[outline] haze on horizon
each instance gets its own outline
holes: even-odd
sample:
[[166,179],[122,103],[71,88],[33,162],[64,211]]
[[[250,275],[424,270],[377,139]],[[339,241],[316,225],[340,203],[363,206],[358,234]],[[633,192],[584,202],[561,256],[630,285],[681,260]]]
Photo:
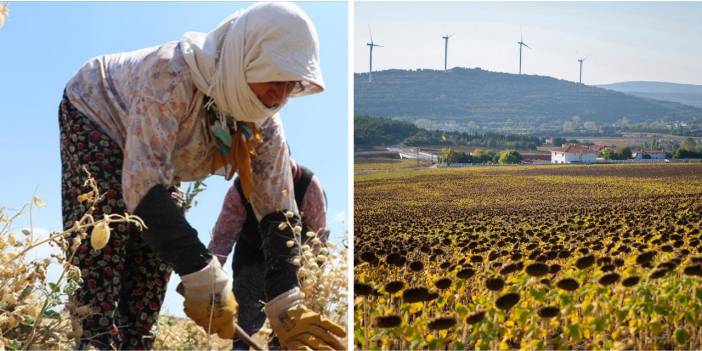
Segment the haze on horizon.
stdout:
[[444,47],[443,34],[453,34],[448,43],[448,68],[456,67],[479,68],[491,71],[518,73],[518,44],[521,26],[525,41],[532,49],[524,48],[522,66],[523,74],[548,76],[578,82],[578,59],[589,55],[583,66],[583,83],[590,85],[630,81],[655,81],[702,85],[702,2],[493,2],[355,2],[354,55],[354,73],[368,73],[368,59],[369,25],[372,32],[374,42],[384,46],[373,50],[373,70],[400,69],[443,69]]

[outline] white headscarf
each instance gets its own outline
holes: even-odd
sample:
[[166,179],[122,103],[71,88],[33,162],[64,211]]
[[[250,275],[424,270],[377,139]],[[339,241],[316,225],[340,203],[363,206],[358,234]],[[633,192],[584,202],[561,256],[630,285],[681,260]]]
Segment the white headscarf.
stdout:
[[298,6],[288,3],[259,3],[229,16],[213,30],[208,33],[187,32],[181,42],[181,46],[195,84],[200,91],[213,98],[218,110],[225,114],[233,116],[237,121],[261,123],[267,118],[277,113],[281,106],[274,108],[267,108],[249,88],[248,83],[255,83],[289,81],[300,81],[305,89],[290,97],[307,95],[320,92],[325,88],[319,64],[318,38],[315,27],[307,15]]

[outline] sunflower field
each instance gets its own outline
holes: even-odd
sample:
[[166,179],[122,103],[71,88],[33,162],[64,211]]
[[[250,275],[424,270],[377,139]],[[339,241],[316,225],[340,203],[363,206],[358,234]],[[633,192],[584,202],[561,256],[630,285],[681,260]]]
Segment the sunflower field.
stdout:
[[354,296],[355,344],[360,349],[702,349],[702,164],[590,165],[483,167],[456,169],[407,169],[358,164],[355,182]]

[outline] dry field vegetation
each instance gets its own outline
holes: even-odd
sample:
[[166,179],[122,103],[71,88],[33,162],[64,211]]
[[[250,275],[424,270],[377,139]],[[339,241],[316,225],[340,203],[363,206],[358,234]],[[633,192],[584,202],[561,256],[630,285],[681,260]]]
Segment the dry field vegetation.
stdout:
[[[40,198],[35,197],[29,202],[18,209],[0,206],[0,350],[39,349],[43,350],[74,349],[76,336],[81,334],[80,319],[92,313],[90,306],[77,306],[69,302],[68,298],[82,282],[80,269],[70,264],[72,258],[62,254],[69,248],[75,248],[91,234],[91,246],[101,248],[109,241],[109,230],[105,230],[107,223],[128,222],[138,227],[144,225],[138,217],[112,214],[107,218],[94,218],[89,211],[74,227],[62,232],[53,232],[42,238],[35,237],[32,224],[32,213],[46,206]],[[347,303],[347,250],[332,243],[321,243],[312,232],[302,233],[296,229],[297,239],[290,245],[300,245],[302,255],[293,262],[301,266],[299,274],[307,306],[346,327]],[[154,350],[231,350],[231,341],[207,335],[203,329],[187,319],[162,315],[157,325]],[[78,198],[95,205],[104,194],[100,194],[94,182],[89,182],[93,190]],[[265,349],[271,330],[266,325],[252,338]],[[37,253],[47,244],[55,248],[54,253],[46,257],[37,257]],[[53,278],[46,272],[53,269],[59,272],[58,278]]]
[[453,169],[391,169],[399,163],[356,165],[355,190],[355,314],[355,345],[361,349],[702,349],[702,164],[518,166]]

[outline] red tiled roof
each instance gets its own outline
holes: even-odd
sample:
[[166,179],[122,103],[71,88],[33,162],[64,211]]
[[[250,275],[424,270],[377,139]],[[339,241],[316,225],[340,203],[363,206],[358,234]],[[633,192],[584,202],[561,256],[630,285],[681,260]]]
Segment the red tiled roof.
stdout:
[[642,153],[645,154],[667,154],[671,152],[659,150],[643,150]]
[[597,153],[597,151],[591,148],[592,147],[577,145],[569,145],[565,147],[553,148],[552,147],[551,151],[559,152],[574,153]]

